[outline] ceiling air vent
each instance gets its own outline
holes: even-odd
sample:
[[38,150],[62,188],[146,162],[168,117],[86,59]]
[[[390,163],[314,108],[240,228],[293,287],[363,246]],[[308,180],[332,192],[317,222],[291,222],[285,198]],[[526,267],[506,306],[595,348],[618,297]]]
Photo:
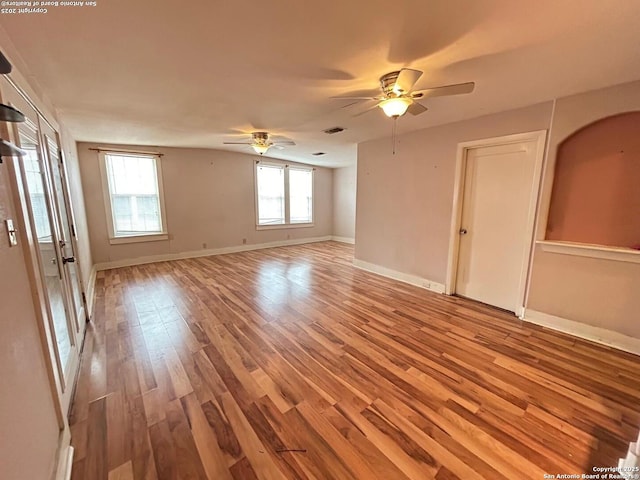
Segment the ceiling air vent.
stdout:
[[331,128],[324,130],[324,133],[329,134],[334,134],[339,133],[345,130],[344,128],[340,127],[335,127]]
[[311,154],[314,156],[322,156],[326,154],[325,152],[316,152]]

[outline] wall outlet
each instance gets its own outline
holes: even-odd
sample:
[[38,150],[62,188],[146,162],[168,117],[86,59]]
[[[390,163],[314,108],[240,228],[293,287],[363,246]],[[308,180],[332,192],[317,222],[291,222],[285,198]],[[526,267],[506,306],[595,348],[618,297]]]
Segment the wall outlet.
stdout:
[[286,238],[289,239],[291,238],[291,235],[289,234],[287,234]]
[[247,239],[245,237],[244,239],[243,237],[242,242],[243,245],[247,243]]
[[207,248],[207,243],[202,243],[202,248],[205,249]]

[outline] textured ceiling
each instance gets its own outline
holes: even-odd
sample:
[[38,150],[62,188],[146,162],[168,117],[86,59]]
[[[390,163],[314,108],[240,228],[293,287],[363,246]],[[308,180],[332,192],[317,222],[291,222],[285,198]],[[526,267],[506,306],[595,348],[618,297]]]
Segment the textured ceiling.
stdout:
[[[640,78],[640,2],[633,0],[546,0],[530,1],[496,0],[344,1],[278,0],[270,2],[193,0],[186,2],[155,0],[99,0],[96,7],[52,7],[47,14],[0,15],[0,21],[25,76],[50,98],[76,140],[143,145],[216,148],[251,152],[240,146],[223,146],[223,140],[234,140],[233,133],[265,130],[292,138],[298,144],[281,151],[271,149],[268,156],[330,166],[347,165],[355,159],[357,142],[391,135],[392,122],[378,110],[354,118],[359,107],[340,108],[348,102],[328,97],[377,87],[379,75],[405,66],[425,71],[416,88],[471,81],[477,82],[474,94],[425,100],[429,111],[418,117],[404,116],[397,122],[400,133],[544,101],[569,94]],[[347,131],[330,137],[321,130],[340,125]],[[322,157],[310,156],[316,150],[328,153]]]

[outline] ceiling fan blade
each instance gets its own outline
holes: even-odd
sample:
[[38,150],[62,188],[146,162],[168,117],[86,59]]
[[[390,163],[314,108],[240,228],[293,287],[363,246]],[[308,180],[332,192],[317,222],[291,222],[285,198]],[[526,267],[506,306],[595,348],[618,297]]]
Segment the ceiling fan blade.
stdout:
[[274,144],[269,147],[271,148],[275,148],[279,150],[283,150],[284,148],[283,146],[276,144]]
[[373,89],[366,89],[353,91],[330,97],[336,99],[340,99],[345,98],[349,99],[354,98],[368,99],[369,98],[380,96],[380,88]]
[[427,111],[427,107],[415,101],[408,107],[407,111],[411,114],[414,115],[418,115]]
[[352,106],[357,104],[363,101],[364,100],[353,100],[348,103],[340,107],[341,109],[345,109]]
[[468,83],[455,84],[419,90],[411,93],[413,99],[419,98],[421,99],[442,96],[465,94],[471,93],[474,90],[475,84],[474,82],[466,82]]
[[358,104],[365,103],[365,104],[373,101],[377,103],[376,104],[385,99],[384,97],[365,97],[356,100],[352,100],[352,101],[340,107],[341,109],[345,109],[353,106]]
[[341,97],[330,97],[331,99],[348,100],[355,100],[359,101],[368,100],[378,100],[381,98],[379,97],[357,96],[343,96]]
[[372,105],[365,109],[361,111],[354,114],[353,117],[358,117],[363,115],[377,108],[379,104],[377,103],[373,105]]
[[275,141],[274,140],[273,145],[277,146],[282,145],[287,145],[292,146],[296,145],[295,142],[294,142],[290,140],[284,140],[280,141]]
[[233,145],[250,145],[253,143],[251,142],[226,142],[226,141],[222,143],[224,144]]
[[408,93],[418,80],[422,76],[423,72],[418,70],[403,68],[400,72],[392,89],[397,95]]

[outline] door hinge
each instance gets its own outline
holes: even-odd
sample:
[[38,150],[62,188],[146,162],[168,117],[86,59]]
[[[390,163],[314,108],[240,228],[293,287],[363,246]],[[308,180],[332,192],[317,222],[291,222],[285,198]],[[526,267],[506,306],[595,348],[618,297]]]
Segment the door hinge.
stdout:
[[77,238],[75,226],[76,225],[72,224],[70,225],[72,236],[75,238]]
[[63,153],[61,149],[58,150],[60,163],[63,164],[64,162],[63,157]]

